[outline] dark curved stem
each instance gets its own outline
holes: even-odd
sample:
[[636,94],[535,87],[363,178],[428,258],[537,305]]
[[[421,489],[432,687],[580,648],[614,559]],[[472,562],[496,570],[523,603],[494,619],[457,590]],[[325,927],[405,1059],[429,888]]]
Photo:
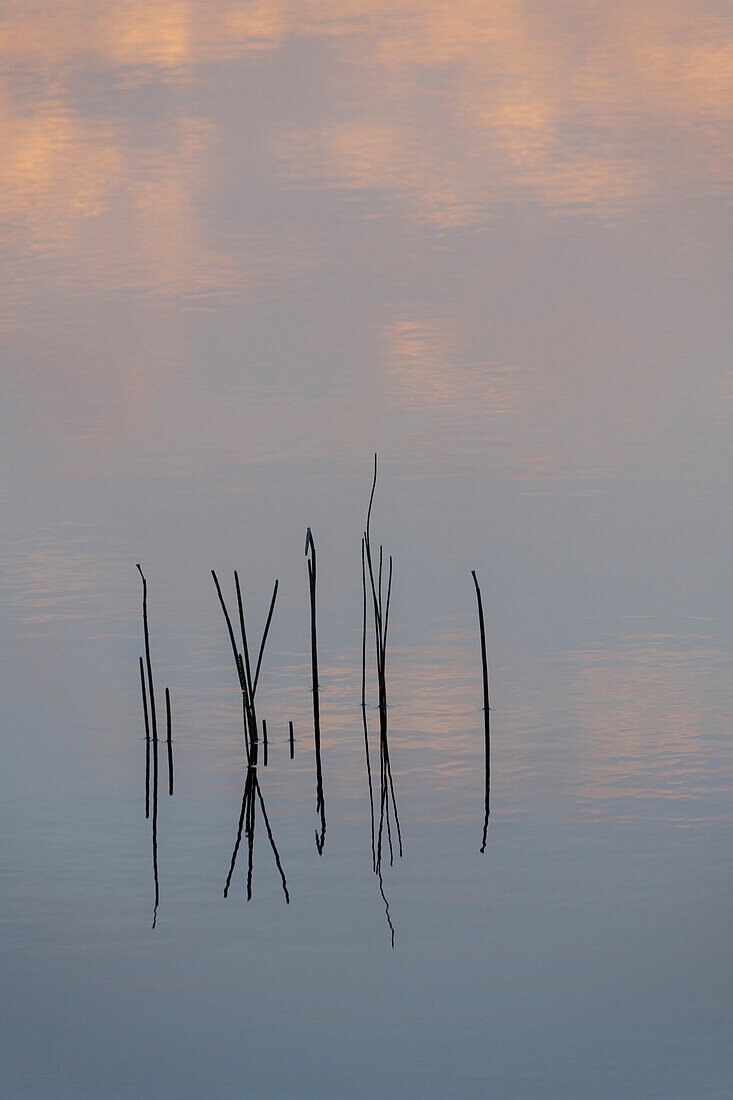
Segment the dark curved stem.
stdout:
[[485,811],[481,852],[485,852],[488,823],[490,812],[490,713],[489,682],[486,649],[485,622],[481,594],[475,571],[471,571],[474,582],[477,600],[480,636],[483,688],[484,731],[485,735]]
[[211,572],[225,619],[232,648],[236,668],[241,687],[244,691],[245,685],[243,671],[240,665],[240,658],[231,621],[217,576],[213,568]]
[[367,625],[367,604],[365,558],[364,538],[362,538],[361,545],[362,570],[363,609],[361,704],[365,750],[370,808],[371,847],[373,867],[376,871],[375,828],[373,785],[370,757],[366,701],[366,647]]
[[139,657],[139,665],[145,729],[146,751],[145,799],[145,814],[147,820],[150,814],[150,736],[146,688],[143,658]]
[[167,752],[168,762],[169,796],[173,796],[173,787],[174,783],[173,766],[172,738],[171,733],[171,715],[170,694],[167,686],[165,690],[166,706]]
[[249,741],[256,741],[258,737],[257,719],[254,701],[254,690],[252,681],[247,638],[242,597],[238,574],[235,569],[234,576],[242,641],[243,663],[239,662],[244,675],[244,690],[247,696],[247,704],[246,711],[249,728]]
[[248,809],[250,797],[250,789],[254,771],[250,765],[247,769],[236,838],[229,869],[224,890],[224,897],[227,897],[233,874],[240,845],[245,818]]
[[138,562],[137,567],[141,577],[143,586],[143,617],[146,663],[148,680],[148,688],[150,696],[150,715],[152,724],[153,740],[157,742],[157,721],[155,703],[150,649],[148,619],[147,614],[147,582],[142,572],[140,564]]
[[311,653],[312,688],[314,725],[314,734],[316,773],[316,810],[320,817],[320,833],[316,830],[315,834],[316,846],[320,856],[325,844],[326,825],[321,752],[321,739],[317,647],[316,602],[316,550],[310,526],[307,530],[305,546],[305,554],[308,559],[308,568],[310,603]]
[[251,705],[254,703],[254,697],[247,640],[247,636],[244,617],[243,603],[240,585],[237,571],[235,569],[234,574],[235,585],[243,647],[241,652],[243,652],[247,686]]
[[157,922],[157,914],[159,903],[158,847],[157,838],[158,792],[158,739],[154,735],[152,744],[153,752],[153,780],[152,785],[153,789],[152,804],[152,847],[154,882],[154,892],[155,896],[153,921],[152,928],[155,929]]
[[255,780],[255,789],[258,796],[268,836],[275,860],[277,868],[279,872],[286,901],[289,905],[290,899],[286,879],[282,866],[278,850],[276,846],[263,799],[260,788],[259,783]]
[[251,692],[253,699],[256,690],[265,646],[273,614],[279,583],[276,578],[266,623],[260,646],[254,679]]

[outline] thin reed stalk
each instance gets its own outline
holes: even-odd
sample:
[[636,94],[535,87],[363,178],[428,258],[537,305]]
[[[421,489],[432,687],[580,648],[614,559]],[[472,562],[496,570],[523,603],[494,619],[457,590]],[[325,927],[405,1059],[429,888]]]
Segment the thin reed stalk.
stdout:
[[246,771],[245,777],[245,781],[237,832],[229,870],[224,889],[224,898],[228,896],[229,889],[234,871],[241,840],[245,819],[248,811],[250,798],[250,785],[254,776],[254,766],[249,764]]
[[157,722],[151,660],[147,608],[147,584],[146,579],[142,572],[140,564],[138,562],[137,567],[141,577],[143,586],[143,618],[146,664],[147,668],[148,687],[150,699],[150,714],[152,726],[153,740],[157,742]]
[[255,707],[246,628],[245,623],[243,604],[238,574],[235,569],[234,577],[242,643],[243,666],[241,656],[239,666],[243,670],[244,678],[244,692],[247,699],[247,707],[246,712],[249,731],[250,743],[258,741],[258,727]]
[[266,830],[277,868],[281,878],[281,882],[287,904],[289,904],[290,900],[286,879],[270,825],[259,783],[255,780],[255,789],[259,802],[265,824]]
[[276,579],[274,585],[273,592],[263,633],[260,645],[254,679],[251,691],[253,698],[257,687],[264,650],[274,610],[278,589],[278,580]]
[[361,692],[361,705],[369,796],[370,812],[371,846],[373,868],[376,872],[375,823],[373,786],[369,744],[368,726],[366,704],[366,654],[367,632],[367,600],[365,554],[365,540],[362,536],[361,547],[363,605],[362,624],[362,669]]
[[152,745],[153,753],[152,805],[152,847],[154,882],[154,911],[152,929],[156,928],[159,903],[158,845],[157,821],[158,817],[158,739],[154,734]]
[[[147,581],[138,562],[136,566],[142,580],[143,594],[142,607],[145,650],[145,661],[139,656],[139,669],[145,729],[146,755],[145,768],[145,818],[150,820],[152,812],[151,832],[154,887],[154,907],[152,928],[156,929],[160,895],[158,860],[158,803],[159,781],[159,745],[152,665],[147,600]],[[169,794],[173,796],[173,769],[170,692],[167,686],[165,692],[166,720],[166,735],[168,759]],[[152,751],[152,778],[151,773],[151,747]],[[151,803],[151,786],[152,790],[152,808]]]
[[[152,727],[152,852],[154,883],[154,908],[152,928],[156,929],[159,902],[158,846],[157,829],[158,801],[158,751],[157,718],[155,702],[147,607],[147,582],[139,563],[136,566],[141,577],[143,588],[143,600],[142,604],[147,684],[150,702],[149,714]],[[148,724],[148,709],[146,704],[145,679],[143,672],[142,659],[140,657],[140,667],[146,730],[146,818],[150,816],[150,744]]]
[[317,654],[316,587],[316,550],[311,530],[308,526],[305,545],[305,555],[307,559],[309,586],[310,609],[311,657],[312,689],[314,725],[314,739],[316,770],[316,811],[320,818],[320,832],[315,830],[315,839],[318,852],[321,856],[325,844],[326,824],[322,768],[318,665]]
[[484,614],[481,593],[477,578],[476,572],[471,570],[476,593],[478,611],[483,687],[483,699],[485,750],[485,792],[484,819],[481,852],[485,852],[490,811],[490,760],[491,750],[489,680],[486,650],[486,640]]
[[171,728],[171,709],[169,688],[165,687],[166,711],[166,726],[167,734],[166,738],[167,744],[168,771],[169,789],[169,796],[173,796],[174,777],[173,774],[173,760]]
[[234,577],[242,641],[242,650],[246,675],[246,683],[249,694],[252,707],[253,705],[253,690],[246,628],[245,623],[242,597],[238,574],[235,569]]
[[147,820],[150,814],[150,733],[148,712],[147,695],[143,659],[141,655],[139,659],[139,666],[145,729],[146,753],[145,796],[145,814]]

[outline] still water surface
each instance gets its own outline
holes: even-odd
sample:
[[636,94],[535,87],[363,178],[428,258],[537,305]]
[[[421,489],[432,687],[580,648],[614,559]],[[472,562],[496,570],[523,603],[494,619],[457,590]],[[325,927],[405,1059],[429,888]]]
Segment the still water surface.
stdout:
[[[0,142],[2,402],[3,901],[2,1096],[18,1098],[238,1097],[730,1097],[733,1078],[730,919],[733,651],[731,580],[730,165],[733,35],[728,4],[682,0],[522,2],[326,0],[7,1],[0,19]],[[361,707],[362,585],[360,554],[375,450],[381,462],[370,531],[395,559],[386,665],[390,757],[404,852],[374,875]],[[245,780],[241,693],[210,569],[216,569],[232,611],[238,568],[252,636],[259,639],[275,577],[280,585],[256,698],[269,730],[267,768],[259,745],[258,782],[287,884],[288,905],[257,800],[249,902],[246,829],[225,899]],[[139,561],[145,571],[159,729],[156,823],[157,912],[138,659],[144,652]],[[320,855],[305,532],[317,544],[319,697],[325,838]],[[481,661],[472,568],[481,580],[491,681],[491,813],[482,854],[485,796]],[[378,699],[371,634],[366,695],[378,811]],[[175,786],[168,796],[164,688],[170,687]]]

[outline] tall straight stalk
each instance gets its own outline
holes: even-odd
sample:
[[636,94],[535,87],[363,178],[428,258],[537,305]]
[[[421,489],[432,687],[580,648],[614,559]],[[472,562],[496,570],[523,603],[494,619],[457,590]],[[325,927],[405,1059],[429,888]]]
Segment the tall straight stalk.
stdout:
[[172,796],[174,783],[173,772],[173,759],[171,729],[171,716],[170,693],[167,686],[165,690],[166,708],[167,748],[169,789],[169,795]]
[[147,820],[149,818],[150,810],[150,733],[145,675],[142,656],[139,660],[140,677],[145,729],[146,751],[145,801],[146,809],[145,814]]
[[258,741],[258,728],[255,708],[248,646],[242,598],[238,575],[235,569],[234,576],[242,641],[243,669],[245,686],[244,690],[248,701],[246,711],[249,729],[249,738],[250,743]]
[[158,806],[158,740],[155,734],[152,741],[153,756],[152,805],[152,849],[154,880],[154,891],[155,895],[153,921],[152,928],[155,929],[157,922],[157,914],[159,903],[158,847],[157,828]]
[[373,867],[376,872],[375,825],[373,786],[369,744],[368,728],[366,704],[366,654],[367,632],[367,602],[366,579],[365,550],[365,540],[362,536],[361,545],[362,585],[363,596],[362,619],[362,669],[361,692],[361,704],[369,795],[370,809],[371,847]]
[[490,710],[489,683],[486,647],[485,624],[481,593],[477,579],[476,572],[471,570],[476,592],[479,624],[483,686],[483,698],[485,749],[485,811],[481,852],[485,852],[488,822],[490,811]]
[[157,742],[157,724],[151,658],[150,649],[148,619],[147,614],[147,582],[142,572],[140,564],[138,562],[137,567],[141,577],[143,586],[143,620],[146,662],[152,727],[153,737],[153,741]]
[[305,545],[305,555],[307,559],[309,586],[310,608],[311,662],[316,774],[316,811],[320,817],[320,833],[316,830],[315,835],[317,851],[322,854],[325,843],[326,826],[322,768],[318,669],[317,652],[316,595],[316,550],[311,530],[308,526]]

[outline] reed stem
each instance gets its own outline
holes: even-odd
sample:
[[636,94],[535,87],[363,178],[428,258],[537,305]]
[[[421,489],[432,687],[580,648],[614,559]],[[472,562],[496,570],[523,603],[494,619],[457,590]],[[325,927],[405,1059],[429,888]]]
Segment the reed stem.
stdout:
[[477,578],[476,573],[473,569],[471,572],[475,588],[477,601],[479,625],[482,669],[485,750],[485,793],[484,820],[481,852],[485,853],[488,823],[490,813],[490,756],[491,752],[489,680],[486,650],[486,640],[484,614],[481,593]]
[[326,825],[321,753],[321,738],[317,646],[316,599],[316,551],[311,529],[307,528],[305,547],[308,569],[310,606],[311,662],[316,774],[316,811],[320,817],[320,834],[317,829],[315,834],[316,846],[320,856],[325,844]]
[[169,796],[173,796],[173,787],[174,783],[173,770],[172,737],[171,739],[171,716],[170,693],[167,686],[165,690],[166,706],[167,752],[168,762]]
[[145,802],[145,814],[147,820],[149,818],[150,810],[150,735],[146,687],[143,660],[142,655],[139,659],[139,666],[141,685],[145,730],[146,750]]

